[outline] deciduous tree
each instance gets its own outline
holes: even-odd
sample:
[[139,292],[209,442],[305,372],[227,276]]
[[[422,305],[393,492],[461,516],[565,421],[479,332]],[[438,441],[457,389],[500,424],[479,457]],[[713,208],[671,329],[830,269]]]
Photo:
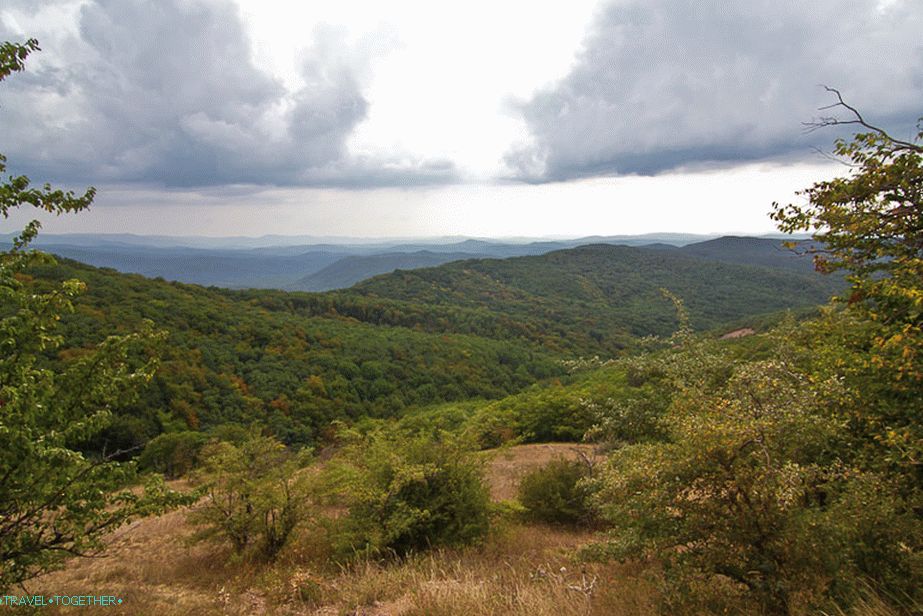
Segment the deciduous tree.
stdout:
[[808,198],[804,204],[774,205],[773,217],[784,232],[809,231],[820,245],[814,256],[819,271],[845,270],[853,286],[846,300],[854,317],[864,323],[862,335],[854,331],[846,349],[865,359],[848,367],[846,376],[863,399],[854,418],[855,429],[867,438],[865,443],[878,445],[869,455],[898,468],[918,487],[923,487],[923,423],[921,419],[923,392],[923,117],[918,124],[918,132],[912,141],[898,139],[866,120],[859,111],[845,102],[838,91],[828,88],[837,100],[828,109],[846,110],[847,117],[823,117],[811,127],[850,125],[863,129],[850,140],[836,140],[835,153],[851,167],[847,176],[816,183],[801,193]]
[[[163,489],[162,483],[152,482],[143,495],[130,488],[136,480],[134,464],[114,462],[114,456],[88,457],[78,447],[107,426],[113,409],[131,402],[156,368],[156,360],[145,351],[160,337],[149,323],[143,331],[123,336],[114,336],[59,370],[50,369],[47,358],[65,342],[55,332],[56,323],[71,307],[71,301],[85,286],[77,280],[67,280],[51,292],[37,292],[25,270],[34,264],[54,262],[51,257],[28,249],[40,226],[33,220],[15,240],[11,251],[0,254],[0,495],[0,591],[61,565],[66,558],[100,549],[102,535],[136,516],[155,511],[179,500]],[[27,176],[11,176],[0,182],[0,212],[6,218],[13,209],[28,205],[55,214],[84,210],[91,203],[96,190],[89,188],[82,196],[46,185],[35,189]],[[40,48],[32,38],[23,44],[7,43],[0,44],[0,80],[23,69],[27,56]],[[5,172],[5,158],[0,154],[0,173]]]

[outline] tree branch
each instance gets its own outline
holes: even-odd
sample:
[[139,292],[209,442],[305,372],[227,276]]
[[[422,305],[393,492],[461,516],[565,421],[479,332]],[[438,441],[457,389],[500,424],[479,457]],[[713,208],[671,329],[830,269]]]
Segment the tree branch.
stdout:
[[919,153],[923,153],[923,145],[894,138],[885,130],[867,122],[858,110],[844,101],[841,93],[838,89],[823,85],[822,87],[828,92],[836,96],[837,102],[826,106],[820,107],[818,111],[824,111],[841,107],[849,111],[854,118],[850,120],[844,120],[834,116],[823,116],[816,121],[802,123],[806,132],[810,133],[821,128],[844,125],[859,125],[879,135],[895,145],[897,150],[909,150]]

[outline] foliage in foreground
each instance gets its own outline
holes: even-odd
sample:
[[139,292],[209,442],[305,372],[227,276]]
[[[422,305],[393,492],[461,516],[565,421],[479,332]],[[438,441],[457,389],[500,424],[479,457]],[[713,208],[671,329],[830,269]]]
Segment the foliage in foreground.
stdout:
[[[155,512],[184,500],[163,489],[162,482],[152,481],[142,496],[129,489],[136,480],[135,465],[116,462],[111,451],[93,457],[85,455],[79,448],[109,425],[113,412],[137,400],[140,388],[151,379],[157,361],[148,351],[160,337],[149,323],[136,333],[108,337],[56,371],[44,363],[44,356],[65,342],[54,330],[59,319],[72,308],[71,302],[85,287],[79,280],[68,280],[42,293],[34,287],[23,271],[36,264],[53,262],[49,257],[27,250],[40,225],[33,220],[14,242],[13,250],[0,255],[0,592],[58,566],[68,557],[101,549],[101,536],[136,516]],[[0,213],[5,219],[13,209],[27,204],[55,214],[80,211],[88,207],[95,193],[91,187],[83,196],[46,187],[33,189],[27,177],[19,176],[0,184]],[[0,43],[0,80],[23,68],[26,57],[39,46],[32,38],[24,44]],[[0,174],[5,170],[5,158],[0,155]]]
[[354,438],[331,464],[329,478],[340,500],[348,509],[348,515],[339,521],[334,533],[339,553],[347,556],[357,554],[402,556],[432,548],[476,543],[484,538],[489,528],[489,493],[483,477],[482,464],[464,444],[448,435],[436,440],[429,437],[406,437],[393,432],[378,431],[368,435]]
[[[600,507],[613,528],[607,549],[620,557],[656,558],[664,567],[674,607],[690,608],[689,602],[745,596],[756,599],[767,613],[785,613],[805,607],[820,607],[830,599],[848,599],[861,578],[870,577],[893,590],[907,589],[920,582],[923,528],[893,478],[862,467],[847,455],[849,436],[840,420],[829,411],[840,406],[845,393],[839,380],[817,380],[794,363],[781,341],[775,359],[728,366],[729,377],[718,384],[702,378],[701,365],[722,366],[721,350],[689,338],[684,349],[662,358],[660,368],[673,378],[676,387],[665,421],[669,436],[667,441],[632,445],[616,450],[598,487]],[[776,335],[790,339],[793,332],[784,330]]]
[[[850,271],[851,294],[810,323],[779,326],[763,359],[741,362],[717,342],[697,339],[684,328],[671,340],[667,350],[625,362],[627,374],[655,380],[663,396],[654,415],[664,435],[655,440],[617,439],[609,468],[596,483],[598,505],[613,530],[600,551],[624,558],[649,558],[661,564],[670,610],[723,612],[753,601],[766,614],[790,614],[848,604],[862,596],[867,580],[884,593],[918,605],[923,581],[923,487],[920,470],[923,459],[923,363],[921,359],[923,316],[923,183],[923,145],[898,141],[860,121],[873,131],[837,145],[837,153],[854,163],[852,177],[818,183],[806,191],[810,204],[776,209],[775,217],[785,231],[812,230],[824,247],[816,262],[821,269]],[[619,413],[601,424],[606,435],[624,418],[650,416],[650,409],[630,402],[607,409]]]

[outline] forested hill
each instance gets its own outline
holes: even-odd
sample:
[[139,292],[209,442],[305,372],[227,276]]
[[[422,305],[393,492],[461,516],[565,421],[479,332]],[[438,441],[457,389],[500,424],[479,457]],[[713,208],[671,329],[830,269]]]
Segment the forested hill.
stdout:
[[814,271],[813,259],[807,251],[818,244],[809,240],[798,241],[793,248],[786,247],[781,240],[764,238],[728,236],[727,236],[674,248],[669,247],[684,255],[738,264],[754,265],[792,270],[808,274]]
[[138,330],[146,318],[170,335],[158,351],[162,361],[155,380],[140,404],[124,411],[104,436],[109,450],[125,449],[144,442],[170,425],[205,429],[227,423],[261,423],[287,442],[311,442],[330,421],[398,415],[405,407],[472,398],[497,398],[519,390],[539,380],[564,373],[559,356],[528,343],[449,333],[442,334],[368,324],[340,315],[306,316],[283,310],[266,310],[263,299],[236,298],[231,292],[157,280],[62,261],[57,265],[31,269],[38,291],[73,277],[85,282],[88,290],[74,301],[75,311],[63,317],[59,330],[66,344],[52,361],[69,361],[110,335]]
[[345,292],[291,293],[264,290],[234,291],[153,280],[62,260],[58,265],[37,267],[32,273],[39,288],[71,277],[87,282],[87,290],[61,325],[66,345],[57,359],[64,362],[110,334],[135,330],[145,318],[170,333],[157,378],[140,404],[122,413],[105,437],[109,449],[136,446],[172,424],[204,429],[221,424],[259,421],[288,442],[312,442],[332,420],[401,415],[403,409],[447,401],[500,398],[546,378],[565,374],[560,360],[592,355],[613,356],[640,335],[669,333],[676,328],[676,314],[659,290],[665,287],[685,300],[696,327],[716,327],[733,320],[777,310],[823,303],[830,295],[833,283],[819,276],[700,260],[671,252],[599,245],[522,258],[471,260],[379,276]]
[[437,311],[447,307],[486,310],[497,317],[532,324],[544,332],[554,332],[564,339],[589,336],[581,345],[624,339],[624,335],[637,336],[668,333],[676,327],[674,308],[664,298],[660,289],[667,289],[684,300],[696,329],[714,328],[746,316],[823,303],[843,285],[841,281],[814,273],[726,263],[710,259],[702,259],[672,251],[608,245],[593,245],[536,256],[497,260],[489,259],[454,262],[436,268],[402,271],[370,279],[335,297],[358,295],[368,298],[385,298],[426,305]]
[[[438,238],[414,242],[287,244],[292,238],[169,238],[114,235],[42,235],[37,238],[35,248],[97,267],[109,267],[124,273],[134,273],[194,284],[232,288],[268,288],[298,291],[321,291],[347,288],[362,280],[399,269],[430,267],[457,260],[481,258],[502,258],[539,255],[589,244],[606,244],[658,248],[695,256],[734,263],[798,269],[806,272],[812,269],[810,257],[801,257],[782,247],[780,239],[748,237],[726,237],[696,242],[697,236],[669,234],[516,242],[474,240],[446,243]],[[0,236],[0,250],[12,247],[12,236]]]

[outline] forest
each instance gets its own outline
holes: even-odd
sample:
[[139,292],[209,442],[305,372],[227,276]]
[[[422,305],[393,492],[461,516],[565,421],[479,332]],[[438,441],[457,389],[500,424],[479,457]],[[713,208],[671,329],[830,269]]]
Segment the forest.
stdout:
[[35,265],[23,273],[37,289],[48,292],[67,279],[81,279],[87,290],[73,301],[73,313],[61,316],[60,331],[69,344],[46,357],[49,362],[68,361],[93,348],[109,335],[134,331],[147,319],[168,334],[158,354],[160,368],[135,405],[118,410],[112,424],[87,445],[93,451],[135,449],[162,432],[179,428],[205,431],[226,424],[261,424],[286,444],[313,445],[333,421],[400,416],[407,409],[451,401],[499,399],[542,380],[567,375],[562,360],[620,354],[642,336],[667,334],[677,326],[671,303],[658,290],[666,287],[693,299],[695,324],[709,329],[791,308],[808,309],[828,297],[838,282],[813,275],[706,261],[624,247],[598,246],[557,252],[538,257],[472,261],[378,277],[347,291],[312,294],[267,291],[229,291],[128,276],[59,259],[54,265]]

